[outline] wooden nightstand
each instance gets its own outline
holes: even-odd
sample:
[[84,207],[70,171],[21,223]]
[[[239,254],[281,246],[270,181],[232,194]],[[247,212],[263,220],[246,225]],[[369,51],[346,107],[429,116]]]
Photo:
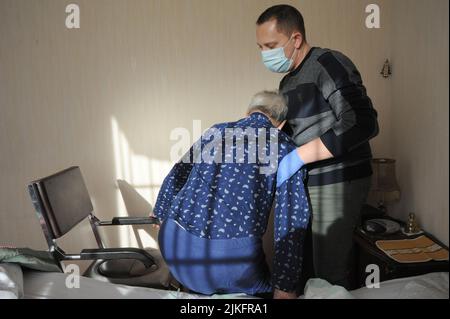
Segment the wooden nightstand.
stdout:
[[432,272],[449,272],[449,261],[433,261],[417,263],[399,263],[389,257],[374,244],[378,240],[387,240],[412,239],[421,235],[425,235],[443,247],[448,248],[431,235],[426,233],[413,236],[408,236],[400,232],[390,235],[376,235],[365,232],[360,226],[354,231],[354,241],[356,245],[356,276],[355,280],[358,288],[366,285],[366,279],[369,274],[365,272],[368,264],[377,264],[380,270],[380,282],[393,279],[420,275]]

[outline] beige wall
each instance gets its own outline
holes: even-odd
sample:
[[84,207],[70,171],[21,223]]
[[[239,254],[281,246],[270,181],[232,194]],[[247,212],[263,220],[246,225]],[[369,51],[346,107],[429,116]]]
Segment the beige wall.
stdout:
[[422,226],[448,245],[449,233],[449,113],[449,28],[448,21],[449,4],[448,0],[395,0],[393,4],[393,18],[392,47],[393,65],[392,90],[392,138],[391,143],[394,157],[398,162],[398,176],[403,198],[393,209],[393,214],[406,220],[408,212],[415,212]]
[[[74,1],[38,0],[0,0],[0,244],[45,248],[45,243],[26,192],[27,182],[72,165],[81,165],[98,217],[106,219],[115,214],[126,215],[115,181],[120,177],[134,185],[153,204],[158,188],[170,167],[169,149],[174,143],[169,137],[172,129],[182,126],[192,130],[193,120],[201,120],[203,129],[215,122],[237,119],[242,115],[252,94],[259,90],[277,88],[280,77],[264,70],[255,41],[254,22],[263,9],[277,2],[256,0],[170,0],[158,1],[80,0],[81,16],[81,30],[65,29],[65,5]],[[397,73],[393,79],[385,80],[378,74],[385,58],[391,58],[392,43],[396,53],[402,49],[391,36],[396,35],[399,41],[405,41],[402,29],[391,32],[391,1],[376,1],[382,8],[382,29],[370,31],[364,27],[365,5],[373,1],[347,0],[300,1],[288,1],[302,10],[305,17],[309,40],[312,44],[337,49],[349,55],[359,68],[380,117],[381,133],[372,143],[375,156],[399,156],[399,165],[412,166],[404,160],[421,153],[415,151],[410,138],[401,135],[396,122],[403,120],[397,107],[410,107],[404,103],[390,107],[395,85],[400,86],[400,77],[412,75]],[[77,228],[82,233],[63,239],[63,245],[69,252],[93,245],[87,223]],[[130,229],[106,231],[110,244],[136,245],[136,237]],[[427,193],[418,192],[414,197],[417,202],[445,201],[448,212],[448,198],[439,192],[427,199]],[[415,210],[443,218],[438,206],[429,207],[425,203]],[[434,99],[434,112],[429,121],[449,111]],[[402,183],[411,178],[409,170],[399,168]],[[152,246],[153,230],[139,234]],[[446,95],[448,103],[448,91],[442,88],[437,94],[428,93],[431,97]],[[426,59],[420,67],[431,74]],[[440,227],[438,219],[428,230],[433,231]],[[410,112],[411,125],[419,116]],[[427,149],[431,157],[438,151],[432,147]],[[440,123],[443,135],[449,123]],[[424,173],[415,179],[432,178]],[[405,152],[397,154],[400,143]],[[401,12],[402,6],[396,4],[395,9]],[[396,60],[399,64],[403,56],[399,55]],[[440,188],[449,187],[442,181]],[[428,159],[424,150],[422,160]],[[447,158],[439,161],[449,163]]]

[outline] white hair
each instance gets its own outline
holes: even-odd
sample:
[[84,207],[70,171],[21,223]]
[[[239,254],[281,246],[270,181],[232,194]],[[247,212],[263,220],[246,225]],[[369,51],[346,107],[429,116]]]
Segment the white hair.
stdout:
[[276,91],[263,91],[254,95],[250,103],[248,110],[249,114],[256,111],[260,111],[270,117],[271,119],[281,123],[285,120],[288,112],[288,109],[286,101],[284,97]]

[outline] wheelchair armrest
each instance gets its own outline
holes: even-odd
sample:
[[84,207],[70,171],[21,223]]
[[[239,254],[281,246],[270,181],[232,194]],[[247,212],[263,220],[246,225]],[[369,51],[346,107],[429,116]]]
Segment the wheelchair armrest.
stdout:
[[155,224],[159,225],[160,223],[158,218],[154,217],[116,217],[109,221],[101,221],[97,222],[98,227],[99,226],[107,226],[128,225],[138,225],[151,224]]
[[135,259],[139,260],[147,267],[151,267],[155,262],[153,258],[149,253],[144,250],[135,248],[106,248],[102,249],[85,249],[81,251],[80,256],[80,260],[95,260],[102,259],[106,260],[121,259]]

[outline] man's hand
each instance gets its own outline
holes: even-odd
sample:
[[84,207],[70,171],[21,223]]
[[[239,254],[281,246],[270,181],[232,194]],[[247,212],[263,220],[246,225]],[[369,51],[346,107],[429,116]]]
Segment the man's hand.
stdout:
[[281,161],[278,166],[277,175],[277,187],[281,186],[281,185],[299,170],[303,167],[304,163],[298,152],[298,149],[292,151],[284,157]]
[[287,292],[276,289],[275,288],[273,298],[276,299],[297,299],[297,296],[295,292]]

